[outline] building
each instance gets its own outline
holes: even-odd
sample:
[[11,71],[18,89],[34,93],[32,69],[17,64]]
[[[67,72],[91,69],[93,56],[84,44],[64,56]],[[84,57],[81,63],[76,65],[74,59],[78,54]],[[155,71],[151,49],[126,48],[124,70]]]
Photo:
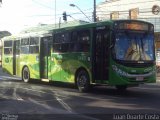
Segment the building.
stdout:
[[157,44],[157,49],[160,49],[160,0],[106,0],[106,1],[99,4],[96,9],[97,15],[97,20],[101,20],[116,19],[137,19],[146,21],[150,22],[154,24],[155,36],[155,37]]

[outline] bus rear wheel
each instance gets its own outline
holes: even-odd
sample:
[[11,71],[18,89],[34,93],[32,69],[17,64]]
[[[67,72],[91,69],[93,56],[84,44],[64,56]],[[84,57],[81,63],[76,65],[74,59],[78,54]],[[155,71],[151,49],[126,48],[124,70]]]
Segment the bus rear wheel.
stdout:
[[90,87],[89,75],[88,74],[85,70],[82,70],[78,71],[78,72],[76,76],[76,84],[78,88],[79,91],[81,92],[85,92],[89,91]]
[[29,83],[30,77],[30,73],[28,67],[24,67],[23,71],[22,72],[22,80],[27,83],[28,81]]

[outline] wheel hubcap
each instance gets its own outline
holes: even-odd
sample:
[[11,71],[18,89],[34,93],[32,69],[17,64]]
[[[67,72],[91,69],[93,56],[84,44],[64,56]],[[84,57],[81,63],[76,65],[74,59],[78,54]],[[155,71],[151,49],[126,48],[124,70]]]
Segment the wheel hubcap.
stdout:
[[81,87],[84,87],[86,84],[87,79],[85,75],[81,75],[78,81],[78,85]]
[[28,80],[28,78],[29,76],[27,71],[25,69],[24,74],[24,80]]

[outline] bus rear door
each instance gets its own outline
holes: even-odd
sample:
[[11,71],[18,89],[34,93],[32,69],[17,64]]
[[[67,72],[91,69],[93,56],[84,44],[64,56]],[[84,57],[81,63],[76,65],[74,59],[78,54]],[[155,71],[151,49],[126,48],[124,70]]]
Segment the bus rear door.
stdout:
[[48,76],[50,71],[49,67],[50,69],[49,65],[50,67],[49,63],[50,65],[50,42],[49,44],[50,40],[51,37],[43,37],[42,39],[41,37],[40,48],[40,78],[44,79],[48,79]]
[[20,77],[20,55],[19,57],[20,51],[20,40],[15,40],[13,46],[13,75],[19,75]]

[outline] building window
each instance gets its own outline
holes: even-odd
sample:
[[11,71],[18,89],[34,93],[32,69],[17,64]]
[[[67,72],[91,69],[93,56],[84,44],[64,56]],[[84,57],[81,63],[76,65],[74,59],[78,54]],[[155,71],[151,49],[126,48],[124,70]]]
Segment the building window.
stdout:
[[138,18],[139,10],[138,8],[133,8],[135,9],[130,9],[129,11],[129,15],[130,19],[137,19]]
[[111,20],[115,20],[119,19],[119,12],[114,12],[110,14],[110,18]]

